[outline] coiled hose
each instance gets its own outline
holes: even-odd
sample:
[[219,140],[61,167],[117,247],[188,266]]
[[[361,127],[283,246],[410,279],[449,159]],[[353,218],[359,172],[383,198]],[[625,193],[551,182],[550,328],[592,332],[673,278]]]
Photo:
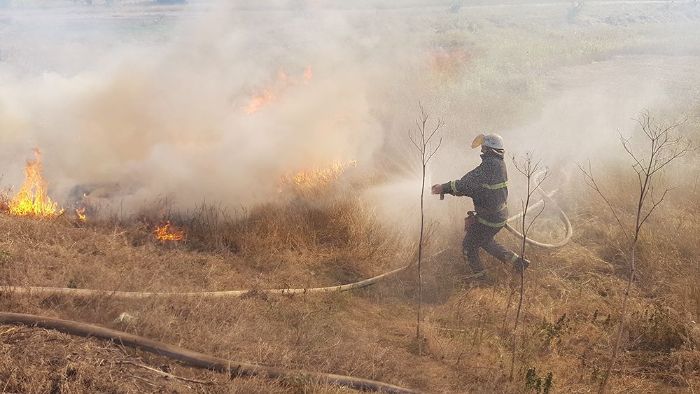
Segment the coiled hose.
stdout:
[[314,382],[342,386],[363,391],[377,391],[387,393],[404,394],[415,393],[415,391],[386,383],[349,376],[271,367],[224,359],[151,340],[144,337],[85,323],[27,314],[0,312],[0,324],[18,324],[55,330],[71,335],[109,340],[121,345],[137,348],[176,360],[190,366],[228,374],[231,378],[257,376],[280,380],[291,378],[300,378]]
[[519,238],[524,239],[529,244],[543,248],[552,249],[562,247],[570,241],[573,235],[573,229],[569,219],[566,214],[551,197],[554,193],[547,194],[538,185],[537,190],[542,196],[542,200],[532,206],[528,207],[528,211],[539,208],[543,204],[547,203],[553,205],[558,210],[560,219],[565,226],[566,234],[559,242],[553,243],[546,243],[537,241],[526,237],[511,225],[510,222],[518,219],[523,216],[524,212],[522,212],[509,218],[506,224],[506,229]]

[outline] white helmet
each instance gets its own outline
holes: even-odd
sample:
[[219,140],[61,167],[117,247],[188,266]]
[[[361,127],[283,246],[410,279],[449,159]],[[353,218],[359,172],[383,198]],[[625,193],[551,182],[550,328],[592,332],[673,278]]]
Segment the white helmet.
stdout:
[[489,134],[485,135],[480,133],[472,142],[472,148],[476,148],[483,145],[483,146],[488,147],[494,149],[503,150],[504,148],[503,138],[497,134]]

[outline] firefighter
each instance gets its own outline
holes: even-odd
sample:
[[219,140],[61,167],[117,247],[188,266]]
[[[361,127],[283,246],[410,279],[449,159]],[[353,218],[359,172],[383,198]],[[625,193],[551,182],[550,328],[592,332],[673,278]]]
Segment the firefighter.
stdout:
[[529,261],[510,251],[496,241],[493,237],[505,226],[508,217],[507,200],[508,195],[507,182],[507,172],[504,160],[504,146],[502,137],[496,134],[479,134],[472,143],[472,148],[481,147],[481,164],[458,180],[432,186],[432,194],[442,195],[447,194],[472,197],[474,205],[474,211],[470,211],[465,219],[465,237],[463,241],[463,253],[472,271],[472,278],[486,278],[486,273],[480,259],[479,248],[483,248],[487,252],[502,262],[513,264],[514,268],[519,272],[528,267]]

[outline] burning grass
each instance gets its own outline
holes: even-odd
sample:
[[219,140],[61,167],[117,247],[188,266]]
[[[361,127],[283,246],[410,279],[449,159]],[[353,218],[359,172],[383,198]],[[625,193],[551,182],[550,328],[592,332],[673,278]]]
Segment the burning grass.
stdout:
[[55,218],[63,213],[63,209],[47,195],[47,183],[43,177],[42,171],[41,152],[35,148],[34,153],[35,159],[27,161],[25,168],[25,179],[19,191],[7,204],[8,211],[11,215],[20,216],[30,216],[40,218]]
[[76,216],[80,222],[87,222],[87,218],[86,209],[85,207],[79,207],[81,208],[76,208],[75,211]]
[[264,88],[254,95],[253,96],[245,108],[245,112],[250,115],[255,114],[270,104],[280,99],[286,90],[301,84],[308,84],[313,77],[313,71],[311,67],[307,67],[300,77],[291,77],[288,73],[283,70],[278,71],[275,81],[269,86]]
[[357,167],[357,161],[353,160],[349,161],[333,161],[330,165],[323,167],[300,170],[292,174],[284,175],[280,178],[280,183],[279,192],[290,191],[300,195],[309,197],[318,194],[323,194],[331,190],[331,188],[349,169]]
[[178,227],[171,224],[170,221],[167,221],[161,225],[157,226],[153,232],[154,235],[157,240],[162,242],[175,241],[184,241],[186,238],[186,234],[184,229]]

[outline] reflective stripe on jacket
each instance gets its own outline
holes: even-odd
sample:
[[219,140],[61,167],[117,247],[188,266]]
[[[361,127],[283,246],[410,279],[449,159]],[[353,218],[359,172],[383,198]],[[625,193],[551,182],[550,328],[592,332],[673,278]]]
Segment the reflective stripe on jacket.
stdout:
[[442,186],[444,193],[459,196],[467,196],[472,198],[478,221],[483,224],[492,227],[503,227],[508,216],[507,201],[508,194],[507,183],[507,172],[502,152],[489,150],[481,155],[482,160],[481,164],[460,179],[446,183]]

